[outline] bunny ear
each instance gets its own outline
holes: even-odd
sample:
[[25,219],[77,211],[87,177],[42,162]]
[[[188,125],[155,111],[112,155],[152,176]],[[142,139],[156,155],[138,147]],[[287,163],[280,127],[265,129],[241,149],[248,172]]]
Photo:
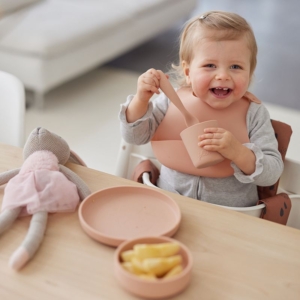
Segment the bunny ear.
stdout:
[[70,155],[69,162],[73,163],[87,167],[87,166],[83,160],[72,150],[70,150]]

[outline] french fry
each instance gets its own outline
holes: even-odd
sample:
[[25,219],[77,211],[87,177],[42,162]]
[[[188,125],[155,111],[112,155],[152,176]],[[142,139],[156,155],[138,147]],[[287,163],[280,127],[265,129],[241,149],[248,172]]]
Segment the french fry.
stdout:
[[179,244],[175,243],[161,243],[157,244],[136,244],[133,248],[133,250],[137,258],[142,259],[160,257],[168,257],[177,254],[180,248]]
[[131,262],[135,269],[136,269],[143,273],[147,273],[147,271],[145,271],[143,265],[143,261],[135,257],[133,258],[132,258]]
[[138,275],[144,274],[145,276],[145,273],[141,270],[135,267],[135,265],[131,262],[123,262],[122,264],[123,268],[127,270],[128,271],[133,274]]
[[158,277],[162,276],[172,269],[174,267],[182,263],[182,259],[181,255],[177,255],[169,257],[153,258],[148,258],[143,260],[142,263],[142,267],[145,273],[153,273]]
[[183,265],[178,265],[174,267],[171,270],[165,274],[163,278],[165,279],[166,278],[170,278],[181,273],[183,269],[182,266]]
[[134,256],[135,258],[135,252],[132,250],[126,250],[128,251],[124,251],[121,253],[121,257],[123,261],[123,262],[127,262],[131,261]]

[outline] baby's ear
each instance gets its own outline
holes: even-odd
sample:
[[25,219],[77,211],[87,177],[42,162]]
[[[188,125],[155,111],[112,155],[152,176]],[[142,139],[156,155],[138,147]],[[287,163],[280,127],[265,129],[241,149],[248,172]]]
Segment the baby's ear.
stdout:
[[182,61],[182,65],[183,73],[184,73],[187,85],[190,85],[191,83],[189,73],[190,72],[189,65],[186,61]]
[[77,154],[72,150],[70,150],[70,153],[69,162],[84,166],[86,167],[87,166],[83,160],[82,160],[78,154]]

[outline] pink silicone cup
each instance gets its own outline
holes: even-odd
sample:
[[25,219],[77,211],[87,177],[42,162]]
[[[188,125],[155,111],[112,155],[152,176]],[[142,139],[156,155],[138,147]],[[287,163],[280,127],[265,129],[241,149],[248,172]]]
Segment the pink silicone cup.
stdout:
[[[192,256],[188,248],[177,240],[166,237],[144,237],[138,239],[130,240],[121,244],[114,253],[114,273],[120,285],[127,291],[137,296],[152,299],[160,299],[170,297],[182,292],[189,284],[191,277],[193,261]],[[122,267],[121,262],[120,254],[124,251],[132,249],[135,244],[141,244],[145,243],[149,244],[154,243],[162,243],[165,242],[177,242],[180,246],[179,254],[182,255],[183,261],[183,271],[179,274],[171,278],[165,279],[159,279],[154,281],[141,278],[130,273]]]
[[114,187],[100,190],[87,197],[81,204],[79,208],[79,218],[81,226],[89,236],[98,241],[111,246],[117,246],[126,240],[150,235],[157,236],[171,236],[175,234],[179,227],[181,219],[181,213],[178,205],[173,199],[158,190],[141,185],[141,187],[125,186]]
[[189,127],[183,130],[180,135],[194,166],[197,168],[203,168],[214,165],[223,161],[224,157],[217,152],[207,151],[202,148],[198,146],[198,136],[202,134],[205,128],[212,127],[218,127],[218,122],[215,120],[211,120],[202,122]]

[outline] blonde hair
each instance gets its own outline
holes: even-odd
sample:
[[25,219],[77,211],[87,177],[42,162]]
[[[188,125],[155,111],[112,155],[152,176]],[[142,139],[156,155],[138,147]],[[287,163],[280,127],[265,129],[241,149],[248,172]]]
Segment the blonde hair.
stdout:
[[195,45],[200,41],[200,30],[203,29],[213,30],[213,33],[207,37],[213,40],[235,40],[245,36],[248,42],[248,46],[251,52],[250,67],[250,77],[252,77],[257,61],[257,46],[254,34],[250,26],[245,19],[237,14],[223,11],[209,11],[199,17],[195,17],[189,20],[185,25],[180,37],[179,60],[178,65],[172,64],[173,69],[170,73],[175,76],[177,83],[181,86],[186,85],[185,78],[182,66],[182,62],[184,61],[188,64],[190,64],[193,58]]

